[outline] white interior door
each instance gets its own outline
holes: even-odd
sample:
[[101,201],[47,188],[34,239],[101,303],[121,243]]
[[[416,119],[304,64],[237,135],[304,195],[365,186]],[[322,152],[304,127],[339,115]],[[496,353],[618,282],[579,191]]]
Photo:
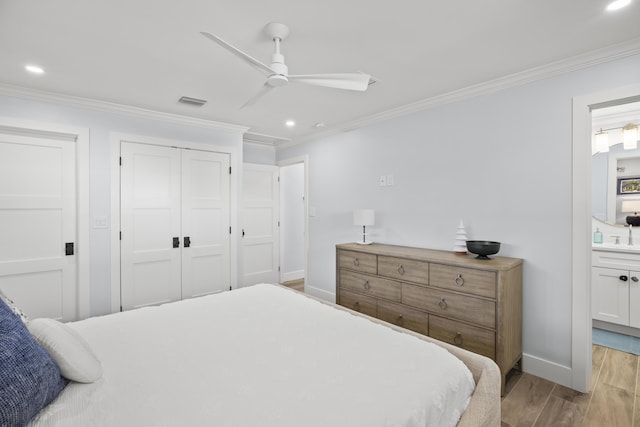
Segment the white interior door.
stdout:
[[182,150],[182,234],[183,238],[182,261],[182,297],[185,298],[217,292],[229,289],[230,283],[230,215],[229,206],[230,190],[229,155],[195,150]]
[[121,142],[121,305],[124,310],[181,299],[181,169],[180,150],[175,148],[127,142]]
[[243,213],[242,217],[243,237],[243,282],[245,286],[258,283],[279,283],[279,235],[278,231],[279,217],[279,200],[278,167],[266,165],[245,164],[243,171]]
[[66,243],[74,244],[76,240],[76,187],[75,142],[71,141],[4,134],[0,134],[0,237],[0,289],[17,303],[30,318],[48,317],[66,321],[76,319],[76,255],[66,255]]

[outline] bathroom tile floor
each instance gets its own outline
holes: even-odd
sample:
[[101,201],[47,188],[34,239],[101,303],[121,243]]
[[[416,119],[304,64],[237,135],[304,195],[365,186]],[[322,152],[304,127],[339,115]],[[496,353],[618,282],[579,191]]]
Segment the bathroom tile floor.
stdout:
[[593,344],[615,349],[625,352],[637,355],[640,355],[640,338],[629,336],[596,328],[592,328],[592,340]]

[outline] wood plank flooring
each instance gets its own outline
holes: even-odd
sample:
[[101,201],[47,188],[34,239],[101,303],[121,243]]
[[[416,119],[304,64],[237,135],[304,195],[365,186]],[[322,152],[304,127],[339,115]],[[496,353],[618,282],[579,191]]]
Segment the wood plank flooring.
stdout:
[[587,394],[580,393],[549,381],[524,373],[514,372],[507,380],[505,396],[502,401],[502,427],[551,426],[620,427],[640,427],[640,399],[638,386],[639,362],[640,357],[609,348],[594,345],[592,356],[592,391]]
[[299,280],[294,280],[281,283],[281,285],[292,288],[299,291],[304,292],[304,279],[297,279]]

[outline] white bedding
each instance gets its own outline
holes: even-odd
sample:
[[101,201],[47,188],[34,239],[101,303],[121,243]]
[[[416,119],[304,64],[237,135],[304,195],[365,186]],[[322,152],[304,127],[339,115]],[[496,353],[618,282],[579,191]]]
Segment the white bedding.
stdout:
[[343,426],[347,427],[454,426],[468,403],[475,386],[471,373],[465,365],[442,348],[282,288],[270,285],[257,285],[224,293],[100,317],[69,324],[87,340],[102,363],[104,377],[94,384],[70,383],[58,398],[33,420],[32,426],[147,426],[286,427]]

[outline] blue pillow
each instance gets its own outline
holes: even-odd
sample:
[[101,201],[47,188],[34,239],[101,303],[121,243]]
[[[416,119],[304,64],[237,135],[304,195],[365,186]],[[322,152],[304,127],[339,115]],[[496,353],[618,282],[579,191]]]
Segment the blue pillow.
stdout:
[[0,299],[0,426],[24,426],[58,395],[68,382],[62,377],[59,368],[47,352],[32,337],[21,319]]

